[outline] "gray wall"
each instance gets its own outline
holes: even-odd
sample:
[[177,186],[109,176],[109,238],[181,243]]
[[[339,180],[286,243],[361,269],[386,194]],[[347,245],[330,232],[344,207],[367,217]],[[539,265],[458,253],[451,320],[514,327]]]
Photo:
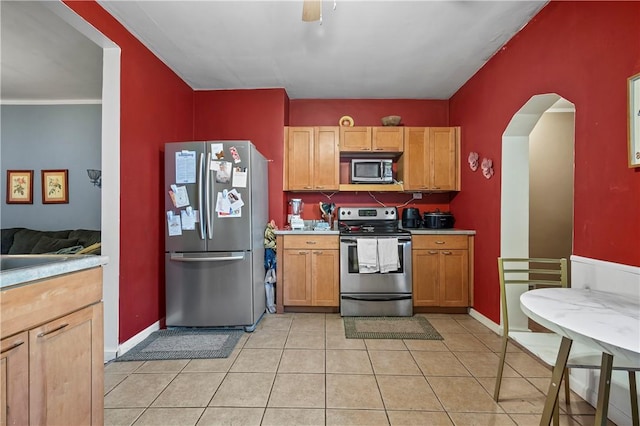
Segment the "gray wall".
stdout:
[[[0,105],[1,118],[0,135],[0,157],[2,185],[2,201],[0,213],[0,228],[23,227],[40,230],[85,229],[100,230],[101,208],[101,190],[90,182],[86,169],[101,169],[101,105]],[[68,169],[69,183],[69,204],[42,204],[41,171],[49,169]],[[6,204],[6,186],[7,170],[34,170],[33,204]]]
[[530,191],[530,204],[529,249],[530,257],[570,258],[572,251],[573,212],[574,162],[574,113],[570,112],[544,113],[529,137]]

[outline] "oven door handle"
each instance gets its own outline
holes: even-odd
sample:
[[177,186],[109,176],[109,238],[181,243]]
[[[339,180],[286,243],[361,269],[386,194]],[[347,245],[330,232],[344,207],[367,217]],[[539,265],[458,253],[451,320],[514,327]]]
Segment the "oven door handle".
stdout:
[[[341,243],[356,244],[358,240],[354,239],[343,238],[339,240]],[[411,237],[398,237],[398,242],[400,243],[404,243],[411,242]],[[385,238],[383,237],[372,237],[375,238]],[[372,238],[370,237],[363,237],[366,238]]]
[[389,301],[408,300],[412,299],[412,295],[394,296],[355,296],[341,295],[341,299],[360,301],[383,302]]

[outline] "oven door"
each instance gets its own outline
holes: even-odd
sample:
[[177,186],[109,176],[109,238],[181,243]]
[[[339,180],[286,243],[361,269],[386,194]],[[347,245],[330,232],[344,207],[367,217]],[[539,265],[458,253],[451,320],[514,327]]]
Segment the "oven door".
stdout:
[[[355,237],[340,237],[340,290],[341,294],[348,293],[412,293],[411,254],[411,236],[402,236],[398,237],[398,253],[400,265],[397,271],[382,273],[359,273],[358,263],[357,242]],[[377,238],[375,237],[357,237],[360,238]]]

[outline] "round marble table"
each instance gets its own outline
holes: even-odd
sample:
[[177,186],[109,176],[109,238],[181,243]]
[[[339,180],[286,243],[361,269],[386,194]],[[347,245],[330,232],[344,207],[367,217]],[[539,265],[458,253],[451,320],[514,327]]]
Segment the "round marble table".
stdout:
[[640,364],[640,300],[616,294],[586,289],[558,288],[546,288],[533,290],[523,293],[520,298],[522,311],[529,317],[538,323],[563,337],[548,393],[542,418],[540,424],[549,424],[572,341],[578,341],[593,347],[603,352],[596,417],[596,425],[606,425],[610,380],[613,357],[622,357],[631,364]]

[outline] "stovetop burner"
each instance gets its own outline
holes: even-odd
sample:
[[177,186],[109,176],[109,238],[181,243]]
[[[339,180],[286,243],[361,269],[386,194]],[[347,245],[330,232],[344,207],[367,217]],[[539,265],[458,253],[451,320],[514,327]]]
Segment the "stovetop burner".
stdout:
[[410,234],[409,232],[399,228],[397,208],[393,207],[340,207],[338,210],[339,228],[341,235],[348,235],[381,236],[404,235]]

